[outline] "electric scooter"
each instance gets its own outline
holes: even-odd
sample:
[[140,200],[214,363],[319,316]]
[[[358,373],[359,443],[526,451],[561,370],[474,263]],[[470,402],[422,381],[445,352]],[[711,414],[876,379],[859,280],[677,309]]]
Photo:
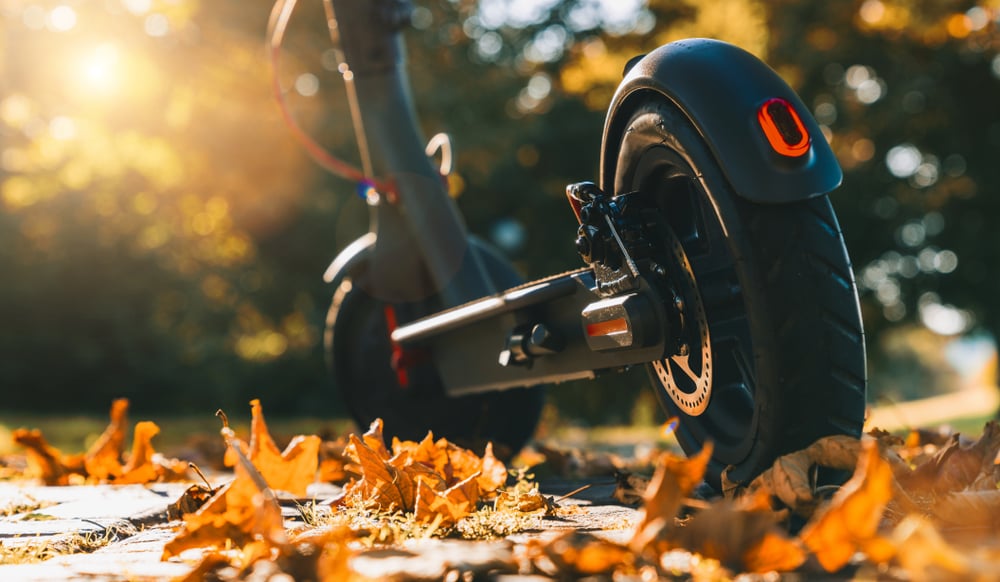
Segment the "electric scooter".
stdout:
[[[842,181],[842,172],[821,130],[799,97],[773,70],[743,49],[712,39],[687,39],[662,46],[631,61],[610,104],[604,125],[598,178],[568,185],[566,199],[580,226],[571,234],[582,264],[565,272],[524,283],[502,254],[469,233],[442,180],[442,170],[431,156],[442,147],[449,158],[448,140],[436,138],[429,148],[419,130],[408,83],[401,33],[413,8],[408,0],[325,0],[328,24],[339,53],[363,167],[361,171],[312,151],[327,167],[355,183],[370,205],[370,231],[340,251],[324,275],[334,290],[324,341],[336,386],[360,426],[382,417],[386,433],[417,440],[428,432],[464,443],[492,441],[510,455],[534,434],[544,397],[542,386],[645,366],[659,402],[678,422],[675,436],[688,455],[713,442],[709,482],[746,483],[782,455],[830,434],[860,435],[865,413],[866,370],[864,336],[855,281],[838,222],[827,195]],[[276,57],[294,0],[278,0],[271,18],[272,54]]]

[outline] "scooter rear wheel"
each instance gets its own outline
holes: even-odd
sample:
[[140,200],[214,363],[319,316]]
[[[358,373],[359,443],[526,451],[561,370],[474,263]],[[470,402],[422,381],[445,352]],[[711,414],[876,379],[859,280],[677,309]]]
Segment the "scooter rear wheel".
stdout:
[[854,278],[837,220],[826,195],[798,202],[770,205],[752,203],[735,193],[704,140],[682,112],[660,96],[650,96],[634,108],[622,137],[614,181],[615,192],[643,192],[658,209],[662,224],[660,260],[670,262],[683,304],[687,353],[648,365],[655,392],[668,414],[678,417],[677,440],[688,454],[700,450],[706,441],[714,442],[708,480],[717,487],[724,469],[728,480],[745,483],[770,466],[776,457],[805,447],[822,436],[836,434],[859,435],[864,421],[866,373],[864,338]]
[[[340,392],[349,411],[361,428],[366,428],[376,417],[384,420],[384,435],[405,440],[420,440],[430,431],[455,443],[480,452],[491,441],[498,458],[508,458],[520,450],[535,433],[545,398],[545,390],[540,387],[514,389],[452,398],[445,393],[441,379],[428,354],[417,351],[394,354],[387,318],[396,319],[398,323],[414,320],[437,309],[431,302],[390,303],[374,298],[365,292],[365,274],[354,277],[345,278],[336,290],[327,318],[325,341],[326,355],[336,388]],[[497,270],[493,257],[486,257],[486,265],[492,272]]]

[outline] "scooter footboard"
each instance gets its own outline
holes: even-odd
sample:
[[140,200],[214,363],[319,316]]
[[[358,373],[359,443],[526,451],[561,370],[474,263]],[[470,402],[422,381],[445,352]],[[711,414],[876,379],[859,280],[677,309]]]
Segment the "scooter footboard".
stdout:
[[586,269],[527,284],[399,327],[392,333],[392,339],[404,347],[419,346],[429,348],[447,393],[451,396],[594,377],[599,370],[618,369],[663,358],[669,334],[664,311],[652,290],[641,287],[632,293],[609,298],[597,295],[593,272]]

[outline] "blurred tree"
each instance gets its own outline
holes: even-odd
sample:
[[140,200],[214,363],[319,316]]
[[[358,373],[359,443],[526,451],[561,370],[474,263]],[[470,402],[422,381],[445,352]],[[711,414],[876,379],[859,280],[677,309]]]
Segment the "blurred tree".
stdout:
[[[318,278],[332,256],[367,228],[366,208],[352,196],[353,185],[323,174],[300,153],[272,103],[262,40],[271,1],[123,0],[84,3],[53,0],[2,0],[0,4],[0,302],[0,379],[6,408],[105,409],[111,396],[130,396],[138,407],[204,411],[261,396],[275,412],[336,411],[323,371],[319,337],[330,291]],[[999,144],[997,0],[878,0],[801,3],[784,0],[662,0],[609,2],[596,0],[430,0],[418,2],[407,38],[415,94],[427,135],[443,130],[453,135],[459,159],[450,184],[473,232],[494,240],[531,278],[576,266],[574,219],[563,198],[564,184],[596,177],[604,111],[627,59],[682,36],[715,36],[764,56],[803,94],[825,127],[847,172],[845,187],[834,196],[859,273],[869,331],[876,337],[884,325],[917,319],[940,332],[958,332],[974,324],[1000,330],[1000,310],[989,301],[999,290],[986,269],[1000,258],[988,226],[1000,169],[989,161]],[[324,144],[347,158],[357,158],[321,2],[301,2],[286,39],[281,81],[297,119]],[[569,414],[628,420],[640,379],[614,378],[601,388],[565,387],[551,392]]]
[[260,40],[270,3],[138,2],[72,3],[7,1],[3,6],[3,74],[0,108],[3,173],[0,182],[0,269],[5,283],[0,288],[0,345],[5,363],[0,369],[5,407],[103,411],[113,396],[130,396],[138,407],[199,411],[245,402],[251,396],[310,386],[318,371],[303,371],[301,361],[314,353],[318,331],[313,295],[323,260],[288,261],[289,246],[275,243],[299,220],[314,173],[275,115]]
[[[1000,242],[989,221],[1000,214],[1000,167],[994,162],[1000,143],[1000,81],[1000,3],[993,1],[842,0],[819,3],[780,1],[769,3],[771,39],[768,58],[793,81],[826,129],[846,173],[844,185],[834,197],[857,271],[869,336],[877,343],[884,328],[915,320],[938,334],[951,336],[979,328],[1000,339],[1000,283],[989,271],[1000,262]],[[942,388],[924,379],[924,391]]]

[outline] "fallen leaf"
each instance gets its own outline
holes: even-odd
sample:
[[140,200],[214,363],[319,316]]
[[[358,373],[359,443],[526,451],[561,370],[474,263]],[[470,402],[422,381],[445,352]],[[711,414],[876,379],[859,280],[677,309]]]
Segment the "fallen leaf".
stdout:
[[[862,454],[862,440],[844,435],[834,435],[819,439],[807,448],[779,457],[772,466],[756,478],[743,490],[737,488],[727,492],[731,496],[735,494],[753,494],[760,490],[769,491],[787,507],[806,518],[812,516],[822,500],[813,487],[812,473],[816,466],[848,471],[854,471]],[[894,476],[902,479],[911,473],[911,467],[890,447],[891,439],[885,438],[866,439],[874,443],[885,462],[889,465]],[[909,507],[907,499],[896,482],[892,480],[893,488],[902,503]]]
[[268,431],[259,399],[253,399],[251,403],[251,435],[249,447],[249,459],[260,472],[271,489],[285,491],[300,497],[305,496],[308,485],[315,481],[319,463],[319,451],[321,440],[317,435],[300,435],[293,437],[284,450],[280,450]]
[[787,511],[776,512],[771,508],[768,494],[761,492],[757,495],[731,500],[722,499],[698,511],[682,525],[661,536],[669,547],[679,547],[699,554],[703,557],[716,560],[733,572],[750,572],[789,571],[805,562],[806,552],[798,541],[787,538],[778,524],[787,517]]
[[392,456],[386,447],[383,432],[384,423],[381,418],[376,418],[370,425],[369,429],[362,436],[362,441],[377,454],[381,458],[388,459]]
[[682,458],[666,451],[661,455],[652,478],[643,496],[644,502],[641,518],[629,546],[639,553],[650,543],[663,533],[672,530],[675,520],[684,500],[702,480],[712,453],[712,444],[708,441],[700,452],[689,458]]
[[263,477],[248,458],[248,446],[237,438],[224,420],[223,437],[237,461],[234,468],[235,478],[220,488],[196,513],[185,515],[183,524],[178,534],[165,545],[161,559],[166,560],[189,549],[200,548],[216,549],[234,547],[243,551],[244,560],[239,565],[244,568],[255,558],[266,554],[265,550],[287,543],[280,506]]
[[84,462],[87,474],[90,479],[98,481],[114,480],[122,475],[122,455],[124,450],[127,427],[127,413],[129,405],[128,399],[121,398],[113,401],[110,412],[110,422],[104,431],[88,450],[85,455]]
[[350,548],[349,543],[357,537],[357,533],[346,526],[306,530],[293,537],[281,549],[278,561],[282,571],[288,574],[295,580],[311,580],[345,582],[365,579],[350,569],[350,559],[357,553]]
[[487,500],[495,497],[498,490],[506,484],[508,476],[507,466],[494,455],[492,443],[487,443],[483,456],[479,464],[479,475],[476,479],[481,493]]
[[599,451],[588,451],[575,448],[563,448],[541,444],[536,444],[538,452],[545,456],[545,465],[557,476],[568,478],[582,478],[610,476],[623,467],[624,463],[618,456],[607,452]]
[[350,459],[345,450],[347,443],[345,438],[339,438],[335,441],[324,441],[321,445],[319,453],[319,464],[317,480],[323,482],[342,484],[358,475],[347,470]]
[[414,516],[418,521],[427,522],[433,521],[440,516],[439,525],[446,527],[454,526],[460,519],[476,510],[479,499],[478,475],[474,474],[466,479],[442,491],[433,490],[424,480],[417,481],[417,488],[414,511]]
[[195,512],[205,504],[218,490],[218,488],[210,488],[204,485],[194,484],[189,487],[176,501],[167,506],[167,519],[171,521],[183,518],[184,516]]
[[31,430],[20,428],[13,431],[12,437],[14,442],[26,448],[27,454],[27,476],[41,479],[47,485],[68,485],[75,475],[81,482],[86,474],[84,455],[65,455],[58,449],[50,445],[38,429]]
[[561,535],[549,541],[529,540],[524,551],[535,568],[550,576],[566,579],[575,579],[590,576],[597,576],[610,574],[619,568],[629,569],[635,561],[636,556],[626,547],[583,532],[572,531]]
[[806,558],[806,553],[799,542],[776,532],[769,531],[755,544],[746,549],[742,557],[743,565],[748,572],[763,573],[774,571],[781,572],[789,572],[803,564]]
[[142,484],[156,481],[161,474],[162,470],[153,460],[155,452],[152,445],[152,438],[158,434],[160,430],[156,424],[150,421],[143,421],[137,423],[134,429],[132,451],[126,464],[122,469],[121,477],[115,480],[115,484]]
[[[853,476],[834,496],[826,507],[815,515],[800,533],[802,541],[827,572],[834,572],[846,565],[855,553],[869,545],[884,553],[887,547],[880,542],[877,531],[885,508],[893,495],[893,468],[880,456],[877,442],[865,439],[862,443],[862,454]],[[871,556],[874,561],[884,561],[887,555]]]
[[893,529],[892,540],[897,550],[896,561],[913,582],[938,582],[944,580],[962,581],[967,580],[1000,580],[1000,556],[995,555],[983,557],[969,551],[957,548],[948,543],[930,521],[918,515],[909,515]]
[[929,507],[929,514],[933,516],[937,523],[945,526],[960,527],[966,529],[982,529],[989,532],[997,531],[1000,526],[1000,490],[974,490],[951,493],[939,498]]
[[901,483],[905,488],[926,490],[936,493],[959,491],[970,486],[983,474],[992,474],[997,455],[1000,450],[1000,425],[995,421],[990,421],[985,425],[983,435],[972,444],[963,444],[959,434],[951,435],[944,446],[931,458],[914,469],[911,474],[901,478]]
[[347,452],[359,466],[362,478],[347,484],[344,488],[344,496],[357,495],[363,505],[389,512],[396,510],[406,511],[414,509],[416,491],[414,483],[408,475],[390,464],[384,456],[387,452],[386,448],[374,449],[367,442],[352,434],[349,438]]
[[411,441],[401,441],[397,438],[393,439],[392,447],[393,457],[392,464],[398,468],[405,464],[419,463],[428,467],[443,478],[448,487],[465,480],[477,473],[480,492],[487,500],[495,497],[496,491],[507,482],[507,467],[494,455],[492,443],[487,443],[483,456],[479,457],[474,452],[454,444],[443,438],[435,441],[432,433],[428,432],[424,439],[418,443]]
[[620,503],[627,505],[636,505],[642,502],[644,493],[648,487],[650,481],[650,477],[636,474],[629,471],[623,470],[615,473],[615,479],[616,485],[611,497]]

